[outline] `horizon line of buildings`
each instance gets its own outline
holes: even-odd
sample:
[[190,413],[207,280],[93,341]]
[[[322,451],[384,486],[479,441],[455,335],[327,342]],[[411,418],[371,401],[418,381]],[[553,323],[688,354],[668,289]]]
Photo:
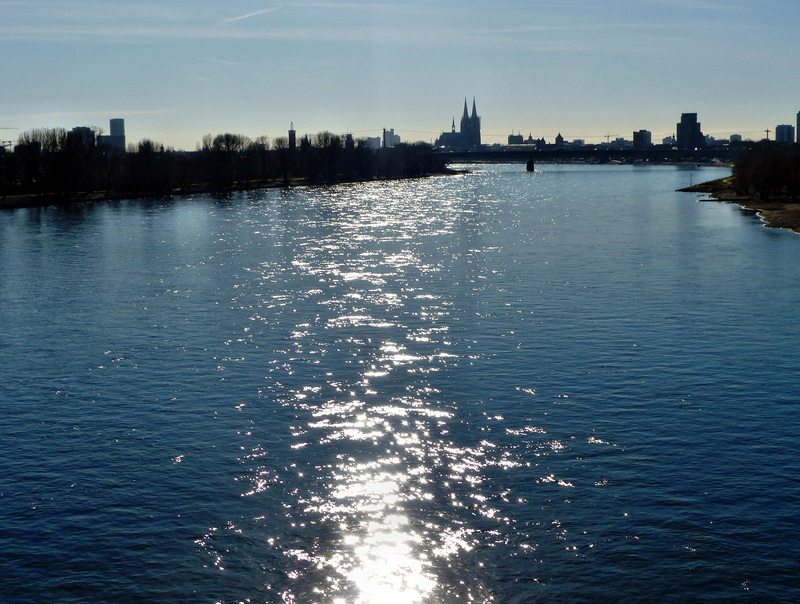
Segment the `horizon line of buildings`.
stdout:
[[[742,143],[744,139],[741,134],[731,134],[728,139],[716,139],[712,136],[703,134],[697,113],[682,113],[680,122],[676,124],[675,134],[662,139],[661,145],[685,150],[723,146]],[[442,132],[435,142],[435,147],[453,151],[461,151],[481,148],[481,119],[476,110],[476,102],[473,96],[472,113],[468,112],[466,97],[459,132],[455,129],[455,118],[453,118],[450,132]],[[619,149],[629,148],[636,149],[647,149],[655,146],[652,140],[652,133],[644,128],[633,132],[632,141],[619,137],[605,142],[591,146]],[[797,129],[793,125],[781,124],[775,127],[775,142],[784,143],[800,142],[796,137],[796,133],[800,133],[800,112],[797,113]],[[530,133],[526,140],[520,133],[512,134],[507,137],[507,146],[530,146],[541,148],[550,146],[543,137],[536,139]],[[582,147],[587,145],[583,138],[567,142],[560,133],[556,136],[553,146],[558,147]],[[770,129],[765,130],[768,141]],[[493,147],[504,146],[496,142]]]
[[123,118],[111,118],[109,124],[109,135],[97,134],[93,128],[82,126],[72,128],[69,132],[68,136],[78,141],[84,146],[92,146],[96,143],[100,147],[105,147],[114,152],[125,152],[126,148],[126,142],[124,120]]
[[[727,139],[719,139],[703,134],[697,113],[682,113],[674,134],[663,138],[660,145],[685,149],[695,149],[707,147],[720,147],[745,142],[741,134],[733,134]],[[465,97],[459,131],[453,116],[450,132],[442,132],[434,143],[435,147],[450,151],[464,151],[483,147],[481,136],[481,117],[477,114],[476,101],[473,96],[472,110],[470,114]],[[126,152],[125,126],[123,118],[111,118],[110,123],[110,133],[106,135],[96,133],[96,129],[82,126],[73,128],[67,135],[85,144],[95,144],[117,152]],[[586,140],[578,138],[567,142],[560,132],[551,145],[544,137],[534,138],[531,133],[526,140],[521,133],[513,134],[507,136],[507,146],[495,142],[492,147],[512,146],[531,146],[538,149],[556,147],[577,148],[587,146]],[[647,149],[659,145],[652,141],[652,131],[641,129],[632,133],[632,140],[617,136],[613,141],[608,134],[606,141],[588,146],[613,149]],[[800,133],[800,110],[796,117],[797,126],[789,124],[778,124],[774,130],[774,142],[792,144],[800,141],[795,135]],[[396,146],[402,142],[400,136],[393,129],[384,128],[382,136],[365,138],[367,146],[374,149]],[[289,148],[296,148],[296,132],[292,123],[289,130]],[[766,138],[768,142],[771,130],[765,129]],[[352,140],[352,134],[347,134],[348,139]]]
[[[674,135],[670,135],[662,139],[661,146],[667,146],[686,150],[739,144],[745,141],[741,134],[731,134],[728,139],[716,139],[712,136],[703,134],[700,123],[697,118],[697,113],[682,113],[681,121],[676,124],[676,130]],[[620,149],[628,148],[635,149],[647,149],[659,144],[652,141],[652,134],[649,130],[641,129],[632,133],[632,140],[620,137],[593,145],[594,147]],[[774,142],[783,143],[791,143],[800,142],[795,135],[800,132],[800,111],[797,115],[797,126],[783,124],[775,127],[775,137]],[[534,139],[530,133],[528,139],[523,139],[522,134],[509,134],[507,145],[534,145],[541,148],[549,145],[544,138]],[[587,145],[584,139],[576,139],[570,142],[565,141],[560,133],[555,138],[554,146],[580,147]],[[766,138],[761,140],[769,140],[769,130],[765,130]]]

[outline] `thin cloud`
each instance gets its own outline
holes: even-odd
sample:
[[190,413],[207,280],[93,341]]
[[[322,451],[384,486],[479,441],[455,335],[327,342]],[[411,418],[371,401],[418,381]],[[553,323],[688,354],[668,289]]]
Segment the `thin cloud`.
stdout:
[[428,10],[431,7],[416,6],[389,4],[366,3],[350,2],[299,2],[291,5],[294,8],[309,8],[357,10],[362,11],[374,11],[397,12]]
[[282,7],[274,7],[270,8],[264,9],[243,15],[222,20],[222,23],[227,23],[234,22],[250,18],[256,16],[268,13],[274,12],[280,9]]
[[212,58],[204,58],[203,60],[205,61],[228,66],[242,66],[246,64],[239,62],[228,61],[220,59]]
[[677,8],[698,9],[705,10],[705,9],[729,11],[732,7],[730,3],[715,3],[702,0],[653,0],[653,4],[658,4],[676,7]]

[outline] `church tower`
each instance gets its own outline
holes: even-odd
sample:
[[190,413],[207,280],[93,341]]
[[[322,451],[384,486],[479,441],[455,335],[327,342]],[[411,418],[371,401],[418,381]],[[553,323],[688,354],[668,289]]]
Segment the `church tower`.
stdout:
[[460,133],[463,146],[469,148],[479,147],[481,145],[480,122],[480,118],[477,114],[475,98],[473,98],[472,114],[469,113],[466,97],[465,99],[463,113],[461,120],[461,124]]
[[472,111],[470,115],[466,97],[464,102],[463,113],[460,122],[460,130],[456,132],[455,120],[453,117],[451,132],[443,132],[436,141],[436,146],[447,148],[453,150],[467,150],[481,147],[481,120],[477,113],[476,102],[473,96]]
[[473,146],[479,147],[481,144],[481,132],[480,117],[477,115],[475,98],[473,97],[472,115],[470,119],[471,123],[472,131],[472,142]]
[[465,97],[463,112],[460,125],[460,131],[466,142],[471,138],[470,134],[471,128],[471,122],[468,111],[467,102]]

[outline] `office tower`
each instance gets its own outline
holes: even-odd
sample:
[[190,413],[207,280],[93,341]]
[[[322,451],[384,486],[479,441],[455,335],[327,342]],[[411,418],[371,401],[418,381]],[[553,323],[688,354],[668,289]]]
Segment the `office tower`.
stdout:
[[701,130],[701,125],[697,120],[697,113],[682,113],[681,120],[677,125],[677,146],[681,149],[688,149],[703,148],[705,140]]

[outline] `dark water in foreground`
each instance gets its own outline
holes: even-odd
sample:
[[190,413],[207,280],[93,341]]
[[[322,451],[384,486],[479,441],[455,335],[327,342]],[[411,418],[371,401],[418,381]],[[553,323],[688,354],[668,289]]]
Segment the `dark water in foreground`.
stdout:
[[[671,168],[545,166],[532,175],[519,166],[481,167],[462,177],[182,199],[166,202],[139,201],[68,209],[22,210],[0,214],[0,593],[3,601],[336,602],[443,602],[796,600],[800,591],[800,446],[798,438],[800,236],[768,230],[733,206],[698,203],[695,196],[672,191],[689,183],[690,170]],[[694,182],[723,176],[726,171],[694,168]]]

